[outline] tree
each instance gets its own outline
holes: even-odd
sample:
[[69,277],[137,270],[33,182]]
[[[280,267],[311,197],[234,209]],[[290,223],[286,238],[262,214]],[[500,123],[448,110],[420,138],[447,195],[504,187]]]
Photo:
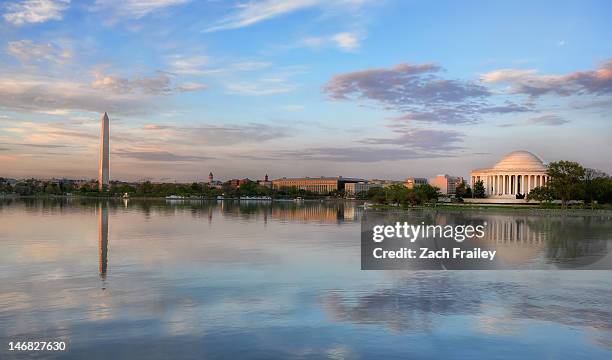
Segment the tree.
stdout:
[[402,184],[394,184],[385,188],[386,199],[387,203],[398,204],[405,203],[408,197],[409,189]]
[[599,170],[594,169],[586,168],[584,172],[583,191],[582,190],[585,203],[590,203],[592,209],[596,200],[602,199],[604,194],[606,190],[606,184],[609,182],[607,174]]
[[384,189],[381,187],[371,187],[367,192],[367,199],[368,199],[376,203],[380,204],[384,203],[386,198]]
[[455,191],[455,197],[458,199],[462,199],[465,197],[466,197],[467,190],[467,186],[464,180],[461,183],[456,186]]
[[526,200],[529,201],[533,200],[541,202],[550,202],[554,199],[554,195],[552,189],[548,186],[539,186],[541,187],[536,187],[531,190],[526,196]]
[[368,198],[368,192],[366,191],[360,191],[362,192],[357,192],[355,195],[355,199],[360,200],[367,200]]
[[471,188],[467,185],[465,181],[463,181],[458,185],[456,186],[455,193],[455,197],[459,199],[468,198],[472,197],[472,192]]
[[563,207],[566,207],[567,201],[575,197],[581,197],[578,195],[585,174],[585,170],[578,162],[564,161],[563,161],[549,163],[547,173],[550,178],[549,185],[554,195],[560,199]]
[[482,180],[478,180],[474,185],[474,189],[473,194],[475,198],[484,198],[486,197],[485,193],[485,189],[484,184]]
[[414,190],[420,198],[424,201],[430,202],[431,201],[435,202],[438,198],[440,195],[440,189],[431,185],[427,184],[423,184],[414,187]]
[[254,196],[258,194],[258,184],[252,181],[248,181],[243,183],[239,186],[239,194],[242,196]]

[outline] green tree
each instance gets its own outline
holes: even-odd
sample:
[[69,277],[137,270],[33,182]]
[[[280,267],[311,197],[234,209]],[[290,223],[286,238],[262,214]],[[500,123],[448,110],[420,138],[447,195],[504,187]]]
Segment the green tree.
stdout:
[[386,202],[392,204],[402,204],[406,202],[408,197],[409,189],[402,184],[394,184],[384,188],[386,196]]
[[604,197],[602,196],[605,192],[607,183],[609,183],[609,176],[605,173],[599,170],[594,169],[586,168],[584,172],[583,191],[584,201],[590,205],[593,210],[596,199],[598,201]]
[[256,196],[258,193],[258,188],[257,183],[256,183],[252,181],[249,181],[244,183],[239,186],[239,192],[240,196]]
[[459,199],[468,198],[472,197],[472,192],[470,187],[467,185],[465,181],[463,181],[458,185],[456,186],[455,193],[455,197]]
[[372,187],[374,188],[370,188],[367,192],[367,199],[375,203],[381,204],[385,202],[386,198],[384,189],[381,187]]
[[357,192],[355,195],[355,199],[360,200],[367,200],[368,198],[368,192],[366,191],[360,191],[362,192]]
[[484,184],[482,180],[478,180],[474,185],[474,187],[473,194],[475,198],[484,198],[486,197]]
[[552,189],[548,186],[539,186],[541,187],[536,187],[531,190],[526,196],[526,200],[529,201],[533,200],[541,202],[550,202],[554,199],[554,195]]
[[422,202],[436,202],[440,194],[440,189],[429,184],[424,184],[413,187],[414,191],[417,195],[417,198],[421,199]]
[[558,161],[549,164],[547,173],[550,178],[549,185],[552,190],[555,197],[561,199],[563,208],[567,206],[567,201],[573,198],[577,198],[581,197],[579,194],[585,173],[585,169],[577,162],[565,161]]

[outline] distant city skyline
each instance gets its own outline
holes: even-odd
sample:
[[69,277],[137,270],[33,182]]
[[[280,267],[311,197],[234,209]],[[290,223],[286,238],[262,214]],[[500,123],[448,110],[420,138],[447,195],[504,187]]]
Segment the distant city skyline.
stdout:
[[142,1],[9,0],[0,6],[0,176],[97,179],[101,114],[107,112],[111,118],[110,141],[111,180],[206,181],[210,170],[220,179],[269,177],[334,176],[393,179],[448,174],[468,178],[471,169],[493,166],[500,157],[515,150],[528,150],[545,161],[570,160],[611,173],[612,95],[612,4],[604,0],[567,3],[544,1],[526,5],[509,2],[434,2],[347,0],[284,0],[203,2],[186,0]]

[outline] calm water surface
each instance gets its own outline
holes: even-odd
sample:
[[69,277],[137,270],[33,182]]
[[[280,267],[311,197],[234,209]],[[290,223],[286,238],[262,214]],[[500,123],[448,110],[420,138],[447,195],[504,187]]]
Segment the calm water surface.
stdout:
[[[612,271],[360,271],[360,220],[363,210],[350,204],[294,203],[275,204],[128,202],[0,200],[0,358],[143,359],[243,358],[256,359],[288,358],[375,359],[483,358],[612,359]],[[66,340],[68,351],[61,353],[8,353],[7,342],[22,340]],[[574,232],[612,241],[610,217],[572,218],[587,230]],[[545,236],[556,229],[550,226],[550,217],[530,217],[536,235]],[[534,235],[529,246],[517,245],[516,256],[541,250]],[[524,216],[504,213],[498,221],[511,222]]]

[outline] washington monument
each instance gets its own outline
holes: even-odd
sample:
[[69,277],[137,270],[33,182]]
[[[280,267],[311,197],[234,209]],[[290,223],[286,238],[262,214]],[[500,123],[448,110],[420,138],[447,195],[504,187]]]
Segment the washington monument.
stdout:
[[98,185],[100,191],[104,191],[108,189],[109,181],[109,119],[107,113],[105,112],[101,119],[100,151],[99,163],[98,176]]

